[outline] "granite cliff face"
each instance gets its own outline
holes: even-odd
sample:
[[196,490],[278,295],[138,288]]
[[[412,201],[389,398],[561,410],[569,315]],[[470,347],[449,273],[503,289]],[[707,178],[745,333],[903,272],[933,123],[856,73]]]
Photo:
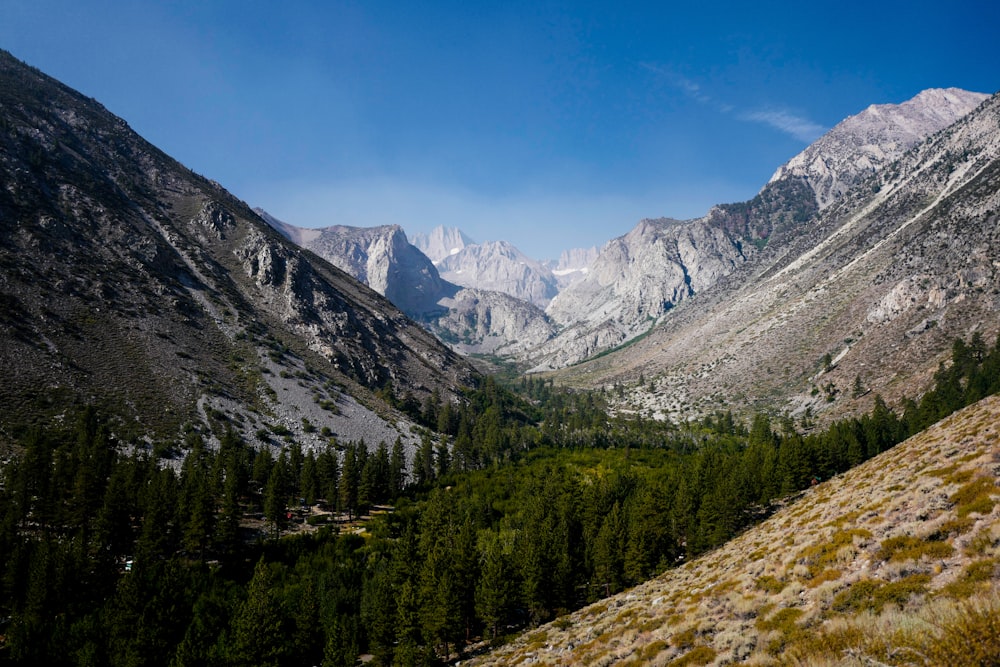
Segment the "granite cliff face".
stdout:
[[436,264],[447,257],[457,253],[465,247],[475,243],[472,239],[463,233],[460,229],[452,227],[446,227],[439,225],[428,234],[418,233],[412,235],[412,244]]
[[290,240],[315,253],[384,296],[410,316],[418,319],[439,310],[437,302],[448,288],[429,259],[408,241],[401,227],[394,225],[371,227],[359,227],[339,225],[315,229],[300,228],[278,220],[257,208],[261,216]]
[[607,243],[585,275],[554,298],[546,312],[555,321],[566,328],[558,337],[533,353],[546,367],[557,367],[578,361],[602,349],[620,344],[649,329],[655,321],[682,301],[711,286],[747,260],[742,245],[724,230],[703,220],[685,222],[667,219],[642,220],[630,233]]
[[308,444],[319,437],[303,432],[304,418],[343,437],[395,438],[392,409],[374,395],[389,382],[399,391],[454,396],[477,378],[471,367],[377,293],[286,240],[221,186],[196,175],[142,139],[101,106],[0,51],[0,273],[0,362],[8,380],[0,399],[0,432],[57,416],[67,406],[86,402],[122,419],[115,428],[152,435],[171,434],[183,424],[225,419],[239,430],[255,431],[267,420],[281,423]]
[[544,308],[558,292],[558,283],[551,271],[540,262],[527,257],[507,241],[490,241],[480,244],[469,245],[437,262],[436,266],[443,277],[450,282],[466,287],[501,292]]
[[610,241],[590,267],[587,276],[553,300],[548,312],[555,320],[563,324],[578,322],[600,322],[610,317],[626,325],[658,317],[682,300],[711,285],[745,259],[739,246],[724,232],[700,221],[684,222],[667,219],[642,221],[626,235]]

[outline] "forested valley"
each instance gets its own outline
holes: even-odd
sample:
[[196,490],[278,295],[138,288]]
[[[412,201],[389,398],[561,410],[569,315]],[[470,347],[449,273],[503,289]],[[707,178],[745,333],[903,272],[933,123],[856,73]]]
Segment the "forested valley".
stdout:
[[[287,441],[280,450],[244,441],[220,418],[213,426],[221,446],[208,447],[203,433],[194,428],[181,440],[152,448],[116,441],[104,417],[87,408],[67,423],[21,434],[18,454],[4,463],[0,477],[0,663],[63,665],[354,665],[366,654],[378,665],[437,665],[638,583],[723,543],[804,487],[833,476],[883,451],[963,406],[1000,390],[1000,339],[991,347],[978,336],[954,342],[951,363],[940,366],[933,390],[892,410],[877,396],[871,413],[820,428],[784,417],[755,416],[746,427],[724,411],[686,426],[610,416],[601,394],[568,392],[531,377],[504,384],[489,377],[458,406],[435,401],[401,406],[427,427],[415,456],[406,461],[401,443],[332,442],[320,452]],[[317,506],[329,514],[309,514],[309,530],[295,530],[302,507]],[[360,524],[330,520],[371,516]],[[256,519],[263,531],[247,528]]]

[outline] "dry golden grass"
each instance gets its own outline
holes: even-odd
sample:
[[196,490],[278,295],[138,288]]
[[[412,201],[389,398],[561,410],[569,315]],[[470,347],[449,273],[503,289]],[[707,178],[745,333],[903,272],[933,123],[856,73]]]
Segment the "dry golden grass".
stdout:
[[815,486],[764,522],[711,553],[624,593],[583,609],[560,620],[560,628],[544,626],[468,664],[635,665],[1000,665],[1000,489],[996,482],[1000,471],[1000,396],[976,404],[854,470]]

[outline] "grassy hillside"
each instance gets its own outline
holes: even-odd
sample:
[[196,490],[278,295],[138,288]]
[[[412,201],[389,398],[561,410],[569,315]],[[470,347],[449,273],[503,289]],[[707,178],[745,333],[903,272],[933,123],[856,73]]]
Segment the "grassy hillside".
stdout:
[[1000,397],[991,397],[967,408],[853,470],[816,485],[761,524],[714,551],[631,590],[556,620],[477,660],[473,664],[526,664],[581,665],[642,664],[681,665],[733,664],[924,665],[995,664],[1000,651],[1000,598],[997,585],[1000,544],[997,477],[1000,473]]

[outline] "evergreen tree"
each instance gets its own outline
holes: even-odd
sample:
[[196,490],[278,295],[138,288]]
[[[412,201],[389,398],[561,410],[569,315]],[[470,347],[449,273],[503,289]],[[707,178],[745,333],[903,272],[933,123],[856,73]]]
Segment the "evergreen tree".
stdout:
[[604,519],[594,541],[592,552],[594,583],[603,587],[603,595],[610,595],[621,590],[624,582],[624,558],[626,539],[626,528],[620,505],[616,502]]
[[303,462],[299,482],[299,492],[305,504],[310,506],[314,504],[319,494],[319,481],[316,458],[314,452],[310,450],[305,456]]
[[257,451],[253,459],[250,478],[255,487],[255,492],[261,492],[265,487],[271,475],[271,470],[275,462],[269,447],[265,446]]
[[406,465],[404,449],[401,438],[397,436],[392,448],[390,457],[388,486],[389,498],[394,499],[398,498],[402,493],[405,486],[406,478]]
[[288,630],[282,602],[277,592],[277,564],[267,564],[262,558],[255,567],[253,576],[248,584],[246,598],[237,608],[231,623],[232,650],[231,657],[233,663],[245,665],[257,665],[264,667],[282,665],[287,653]]
[[293,629],[287,645],[289,654],[286,660],[287,664],[316,665],[322,661],[325,642],[320,614],[320,602],[317,582],[311,571],[301,568],[297,571],[296,583],[285,597],[287,605],[291,610],[290,618]]
[[431,482],[435,478],[434,461],[434,448],[430,434],[426,433],[422,437],[420,447],[415,455],[413,467],[415,478],[415,483],[419,486],[423,486]]
[[286,505],[287,471],[285,455],[283,451],[278,460],[272,468],[264,490],[264,517],[272,526],[276,538],[279,534],[286,521]]
[[388,665],[393,664],[393,653],[396,636],[396,604],[392,577],[391,566],[387,559],[379,559],[370,565],[368,574],[365,579],[362,601],[361,616],[369,638],[370,648],[375,657],[377,665]]
[[179,644],[178,644],[171,663],[172,667],[207,667],[221,663],[225,660],[227,648],[225,642],[228,637],[228,617],[229,611],[224,600],[218,598],[210,592],[199,596],[192,609],[192,617]]
[[152,475],[142,495],[141,502],[143,518],[141,532],[137,544],[136,562],[150,562],[168,557],[175,552],[178,542],[174,519],[176,515],[177,499],[177,488],[176,477],[171,469],[165,467]]
[[319,455],[316,462],[318,491],[320,497],[324,499],[330,509],[338,509],[340,500],[340,475],[338,458],[336,452],[332,446],[327,446]]
[[440,478],[446,476],[450,471],[452,467],[451,457],[446,435],[442,435],[439,440],[435,449],[435,477]]
[[375,454],[371,459],[371,473],[372,499],[376,502],[384,503],[390,498],[390,470],[391,466],[390,462],[389,451],[385,441],[380,441]]
[[513,608],[515,597],[513,565],[510,550],[506,548],[500,534],[488,530],[479,539],[479,565],[481,573],[476,586],[475,606],[476,612],[485,625],[490,634],[491,639],[495,640]]
[[190,440],[191,448],[182,466],[181,473],[178,523],[182,528],[182,542],[185,550],[203,560],[214,529],[216,503],[215,490],[218,485],[212,474],[213,462],[211,455],[206,451],[202,438],[196,435]]
[[228,467],[224,472],[223,491],[220,513],[216,521],[214,540],[216,547],[222,556],[232,556],[239,550],[239,524],[242,514],[242,509],[240,505],[240,474]]
[[348,513],[349,518],[354,518],[357,514],[359,507],[359,500],[361,473],[358,463],[357,447],[349,443],[345,450],[340,482],[340,507]]

